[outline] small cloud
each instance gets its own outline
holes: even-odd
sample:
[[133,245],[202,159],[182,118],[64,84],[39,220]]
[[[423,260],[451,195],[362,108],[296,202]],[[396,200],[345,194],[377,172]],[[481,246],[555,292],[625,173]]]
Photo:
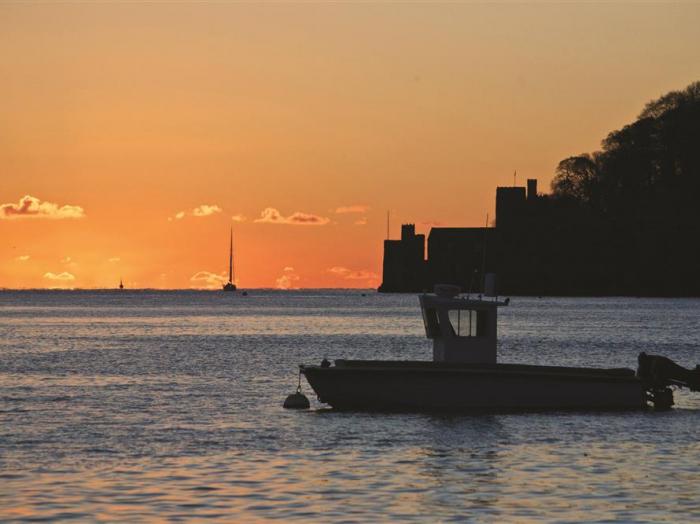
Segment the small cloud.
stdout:
[[348,206],[343,206],[336,208],[335,213],[337,214],[358,213],[365,213],[371,208],[365,205],[350,205]]
[[217,205],[213,205],[203,204],[194,208],[190,211],[181,211],[175,214],[174,217],[169,217],[167,221],[180,220],[187,216],[202,217],[210,216],[222,212],[222,209]]
[[83,208],[79,206],[69,205],[58,206],[58,204],[44,201],[30,195],[26,195],[19,200],[18,204],[10,203],[0,205],[0,219],[40,218],[49,219],[83,218],[85,215]]
[[352,270],[348,268],[340,266],[335,266],[328,269],[328,272],[332,273],[344,279],[349,280],[376,280],[379,278],[379,274],[366,270]]
[[283,275],[276,279],[276,288],[284,290],[292,289],[296,289],[295,283],[301,279],[295,272],[294,268],[290,266],[283,267]]
[[208,216],[218,213],[222,212],[222,210],[219,206],[215,205],[209,205],[203,204],[193,209],[192,214],[197,217],[201,217]]
[[118,257],[113,257],[108,259],[108,262],[113,263],[121,262],[119,261],[122,260]]
[[420,225],[427,227],[439,227],[443,225],[443,223],[438,221],[424,221],[419,223],[422,224]]
[[199,271],[193,275],[190,279],[190,281],[198,285],[195,287],[203,287],[211,289],[219,287],[228,281],[227,277],[222,275],[217,274],[206,271]]
[[354,224],[360,226],[366,225],[367,223],[367,217],[361,217],[361,218],[355,221]]
[[27,255],[16,256],[15,260],[20,262],[24,262],[30,259],[30,257],[31,256]]
[[244,215],[240,214],[236,214],[231,217],[231,220],[234,222],[245,222],[247,219]]
[[297,275],[293,274],[285,274],[276,279],[276,288],[282,290],[296,289],[295,284],[301,278]]
[[268,207],[261,212],[261,217],[255,220],[256,223],[284,224],[291,225],[312,225],[316,226],[325,225],[331,222],[329,218],[319,216],[298,211],[287,217],[282,216],[278,210],[274,208]]
[[79,265],[75,262],[71,260],[73,259],[69,256],[66,256],[60,260],[60,262],[69,268],[75,268]]
[[44,278],[55,281],[71,281],[75,280],[75,276],[70,273],[66,272],[62,272],[57,274],[52,272],[46,272],[43,276]]

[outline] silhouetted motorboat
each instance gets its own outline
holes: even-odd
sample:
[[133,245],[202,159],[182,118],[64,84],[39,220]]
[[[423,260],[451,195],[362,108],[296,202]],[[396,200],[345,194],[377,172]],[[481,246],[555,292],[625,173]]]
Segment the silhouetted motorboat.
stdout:
[[503,410],[594,409],[642,409],[652,404],[659,409],[669,408],[673,403],[672,386],[688,387],[695,391],[700,390],[700,366],[692,370],[685,369],[664,357],[640,354],[638,370],[548,366],[497,363],[497,310],[510,302],[486,299],[460,298],[458,286],[436,286],[436,293],[419,295],[419,299],[427,337],[433,341],[433,361],[335,360],[334,365],[324,359],[321,365],[300,365],[300,372],[304,374],[320,401],[340,410]]

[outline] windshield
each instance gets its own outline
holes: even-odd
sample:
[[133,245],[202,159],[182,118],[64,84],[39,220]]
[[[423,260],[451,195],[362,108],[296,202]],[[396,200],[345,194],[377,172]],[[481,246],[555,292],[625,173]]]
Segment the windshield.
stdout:
[[463,310],[450,310],[448,314],[452,330],[456,336],[463,337],[484,336],[486,332],[485,328],[487,311]]

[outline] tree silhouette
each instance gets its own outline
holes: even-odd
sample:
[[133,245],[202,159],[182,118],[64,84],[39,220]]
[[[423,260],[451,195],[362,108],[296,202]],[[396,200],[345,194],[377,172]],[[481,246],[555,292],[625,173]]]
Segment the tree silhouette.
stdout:
[[556,169],[556,175],[552,183],[553,192],[559,197],[573,200],[589,204],[593,202],[595,198],[596,182],[599,176],[598,169],[598,165],[594,156],[589,154],[581,154],[581,155],[570,157],[560,162]]
[[[610,133],[602,142],[602,151],[570,157],[559,162],[552,184],[552,200],[559,203],[547,220],[556,220],[559,228],[575,230],[578,235],[576,245],[566,244],[565,249],[576,252],[579,257],[593,250],[607,262],[597,265],[598,276],[594,281],[601,283],[601,292],[618,291],[635,294],[700,294],[700,280],[697,263],[700,234],[700,103],[700,82],[695,82],[683,90],[669,93],[646,104],[636,121]],[[602,282],[609,281],[609,275],[618,275],[615,289],[606,289]],[[548,256],[557,256],[553,249]]]

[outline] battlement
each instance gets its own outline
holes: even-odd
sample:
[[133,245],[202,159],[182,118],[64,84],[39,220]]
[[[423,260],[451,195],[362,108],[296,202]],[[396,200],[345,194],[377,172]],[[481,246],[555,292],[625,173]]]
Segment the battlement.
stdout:
[[415,224],[403,224],[401,227],[401,240],[409,240],[415,237],[416,236],[415,231]]
[[384,244],[383,279],[380,291],[399,292],[419,291],[430,288],[437,282],[458,285],[463,291],[470,292],[481,290],[484,282],[484,273],[495,270],[500,263],[504,249],[503,239],[508,237],[510,242],[523,235],[528,236],[528,232],[539,213],[538,209],[543,200],[537,193],[537,179],[527,179],[527,187],[498,187],[496,191],[496,228],[432,228],[428,240],[428,256],[425,260],[425,235],[416,233],[414,223],[402,224],[400,240],[386,240]]

